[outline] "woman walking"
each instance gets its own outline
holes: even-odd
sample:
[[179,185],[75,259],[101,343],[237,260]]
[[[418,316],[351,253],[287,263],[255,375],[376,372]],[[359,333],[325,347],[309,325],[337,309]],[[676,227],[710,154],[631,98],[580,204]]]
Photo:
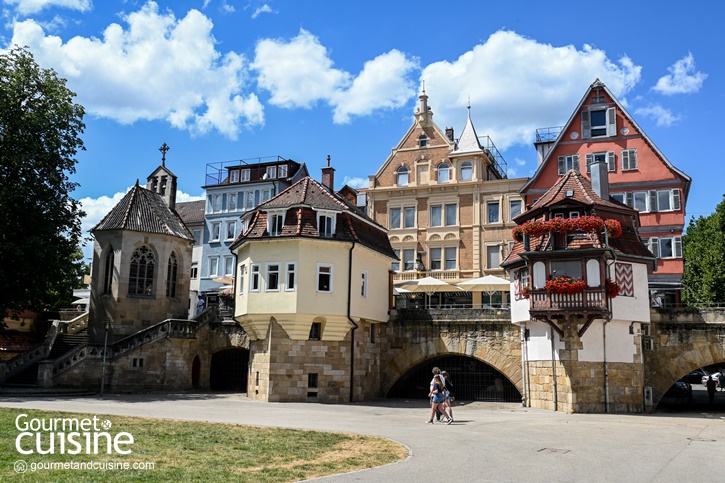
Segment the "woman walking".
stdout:
[[450,422],[454,421],[453,416],[451,403],[453,399],[451,391],[453,384],[447,371],[442,371],[441,374],[443,377],[444,382],[445,380],[444,387],[445,399],[443,405],[443,407],[448,411],[449,417]]
[[426,422],[429,424],[433,424],[433,420],[436,410],[438,410],[448,419],[446,424],[451,424],[452,420],[443,404],[445,400],[445,388],[440,375],[436,374],[433,379],[433,384],[429,396],[432,400],[431,406],[431,410],[429,418]]

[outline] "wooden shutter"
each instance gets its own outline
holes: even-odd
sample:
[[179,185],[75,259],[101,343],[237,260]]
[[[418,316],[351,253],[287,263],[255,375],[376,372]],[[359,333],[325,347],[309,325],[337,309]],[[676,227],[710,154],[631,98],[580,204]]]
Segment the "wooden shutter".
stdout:
[[565,174],[566,170],[565,166],[566,164],[566,157],[564,156],[559,156],[558,159],[558,174],[561,175]]
[[632,192],[629,192],[625,193],[624,201],[627,206],[632,207],[633,207],[633,194]]
[[629,165],[630,165],[629,169],[634,170],[638,169],[638,166],[637,153],[636,149],[630,149],[629,152]]
[[615,154],[613,151],[609,151],[608,153],[607,151],[607,159],[608,171],[611,172],[616,171],[616,165]]
[[586,172],[589,173],[591,172],[591,166],[593,162],[594,158],[593,154],[589,153],[587,153],[586,155],[585,153],[586,168]]
[[612,107],[612,108],[607,109],[607,115],[606,113],[607,121],[607,136],[617,136],[616,125],[616,108]]
[[658,211],[657,206],[657,191],[655,190],[651,190],[647,193],[649,193],[649,212],[654,212]]
[[678,189],[673,189],[672,192],[673,206],[673,210],[678,212],[681,208],[681,197],[680,190]]
[[674,237],[674,257],[677,258],[682,258],[682,238],[678,236],[679,237]]
[[591,137],[590,118],[589,111],[581,111],[581,123],[582,137],[583,139]]

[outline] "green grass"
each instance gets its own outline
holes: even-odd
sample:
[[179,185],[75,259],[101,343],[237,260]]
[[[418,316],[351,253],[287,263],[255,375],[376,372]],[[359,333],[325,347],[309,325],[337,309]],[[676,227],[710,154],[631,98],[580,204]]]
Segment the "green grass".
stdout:
[[[28,414],[28,419],[73,418],[93,418],[93,414],[54,412],[0,407],[0,481],[43,481],[66,482],[97,481],[110,482],[121,481],[158,482],[162,481],[257,482],[289,482],[379,466],[403,459],[407,456],[407,450],[397,443],[379,438],[347,434],[209,423],[124,417],[109,415],[96,415],[100,421],[108,419],[113,424],[109,432],[113,437],[119,432],[128,432],[134,437],[134,444],[125,446],[133,452],[127,455],[107,454],[105,444],[101,444],[98,456],[85,454],[85,449],[78,455],[60,454],[56,438],[55,454],[20,454],[15,447],[16,439],[21,432],[16,426],[16,418],[21,414]],[[154,464],[154,469],[140,470],[102,470],[40,469],[19,474],[13,469],[17,460],[24,460],[29,467],[33,464],[97,462],[141,462]],[[22,447],[27,450],[35,448],[35,436],[22,439]],[[42,430],[42,449],[48,449],[49,432]]]

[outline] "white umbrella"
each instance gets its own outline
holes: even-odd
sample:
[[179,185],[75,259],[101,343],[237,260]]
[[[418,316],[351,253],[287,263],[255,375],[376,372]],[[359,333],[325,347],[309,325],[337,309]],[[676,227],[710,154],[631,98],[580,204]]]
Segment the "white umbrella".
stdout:
[[510,290],[510,283],[508,280],[492,275],[486,275],[486,276],[458,283],[457,285],[464,290],[475,292],[485,292],[489,294],[489,303],[490,305],[493,293],[501,291],[506,291]]
[[90,303],[90,299],[86,298],[82,298],[71,302],[71,305],[89,305]]
[[461,290],[461,289],[444,281],[437,279],[438,278],[428,276],[420,279],[410,280],[397,283],[395,287],[399,289],[404,289],[413,292],[422,292],[428,295],[429,300],[431,294],[437,292],[443,292]]

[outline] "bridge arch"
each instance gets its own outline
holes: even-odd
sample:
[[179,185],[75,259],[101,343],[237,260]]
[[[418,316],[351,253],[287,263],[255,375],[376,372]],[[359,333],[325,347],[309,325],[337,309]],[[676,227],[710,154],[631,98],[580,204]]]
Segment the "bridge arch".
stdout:
[[249,356],[249,350],[241,348],[230,348],[213,353],[211,357],[210,370],[210,390],[215,391],[224,391],[247,392]]

